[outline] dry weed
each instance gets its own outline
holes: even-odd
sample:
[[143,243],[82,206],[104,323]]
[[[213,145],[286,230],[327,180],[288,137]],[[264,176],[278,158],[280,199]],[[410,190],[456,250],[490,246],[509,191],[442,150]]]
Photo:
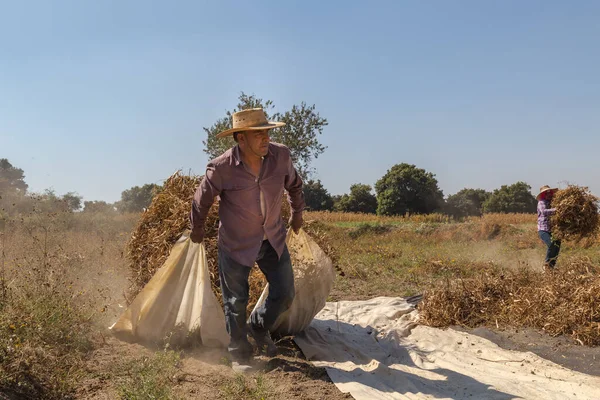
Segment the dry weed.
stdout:
[[79,289],[73,272],[78,270],[82,264],[82,257],[70,249],[63,248],[65,237],[63,230],[71,221],[72,217],[58,213],[33,215],[9,221],[0,233],[1,266],[2,270],[0,297],[0,392],[9,393],[19,398],[38,398],[57,399],[72,398],[74,390],[82,373],[83,359],[92,346],[90,336],[98,299]]
[[487,213],[489,214],[484,214],[480,217],[468,217],[466,222],[482,222],[491,225],[495,224],[502,225],[507,225],[536,224],[536,215],[532,213],[533,214],[513,213]]
[[306,213],[307,218],[314,219],[322,222],[331,223],[347,222],[352,223],[377,223],[381,224],[416,223],[450,223],[451,219],[449,216],[435,213],[436,214],[397,216],[381,216],[374,214],[337,212],[321,211],[311,211]]
[[553,336],[568,335],[580,343],[586,345],[600,345],[600,281],[599,270],[587,259],[574,260],[551,273],[544,274],[525,269],[503,271],[495,270],[483,271],[473,278],[448,281],[439,284],[425,293],[424,299],[420,306],[422,323],[436,327],[455,325],[474,327],[481,325],[498,326],[527,327],[538,328]]

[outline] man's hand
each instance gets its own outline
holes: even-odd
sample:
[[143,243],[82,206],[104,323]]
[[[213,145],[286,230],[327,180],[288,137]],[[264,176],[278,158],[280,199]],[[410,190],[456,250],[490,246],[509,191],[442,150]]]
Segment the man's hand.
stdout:
[[289,224],[294,232],[294,233],[298,234],[299,231],[302,226],[303,222],[303,220],[302,213],[292,213],[291,218],[290,216]]
[[204,230],[198,229],[194,230],[193,229],[190,235],[190,238],[193,243],[200,243],[203,241],[204,235]]

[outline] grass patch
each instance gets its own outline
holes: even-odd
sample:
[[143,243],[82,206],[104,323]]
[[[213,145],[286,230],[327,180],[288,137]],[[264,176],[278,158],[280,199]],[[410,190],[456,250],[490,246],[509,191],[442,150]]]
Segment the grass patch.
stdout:
[[392,227],[389,225],[363,223],[361,223],[353,230],[349,232],[349,236],[354,239],[355,239],[361,236],[370,234],[373,235],[380,235],[391,231]]
[[175,384],[174,377],[177,373],[180,360],[179,353],[172,351],[163,351],[156,353],[149,357],[142,357],[132,360],[127,361],[122,364],[117,366],[114,372],[117,375],[122,375],[117,387],[120,398],[126,400],[143,400],[147,399],[166,400],[176,399],[172,392],[172,388]]
[[487,262],[490,258],[476,255],[488,250],[489,244],[484,242],[475,244],[464,241],[439,241],[435,235],[421,236],[412,230],[392,229],[383,236],[379,233],[365,233],[358,235],[352,240],[348,240],[348,230],[332,227],[328,232],[332,244],[339,254],[339,266],[344,275],[336,279],[332,299],[363,299],[375,296],[404,296],[420,293],[428,287],[431,283],[441,279],[467,276]]
[[270,387],[262,374],[249,376],[241,374],[236,374],[236,376],[223,385],[221,389],[221,395],[228,400],[265,400],[274,398]]

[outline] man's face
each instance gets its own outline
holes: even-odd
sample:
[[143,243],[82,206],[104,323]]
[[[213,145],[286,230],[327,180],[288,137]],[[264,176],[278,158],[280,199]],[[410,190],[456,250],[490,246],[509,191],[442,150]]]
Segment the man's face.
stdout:
[[263,157],[267,155],[270,141],[269,130],[259,130],[247,131],[243,134],[244,138],[242,139],[246,147],[250,149],[254,154],[258,156]]

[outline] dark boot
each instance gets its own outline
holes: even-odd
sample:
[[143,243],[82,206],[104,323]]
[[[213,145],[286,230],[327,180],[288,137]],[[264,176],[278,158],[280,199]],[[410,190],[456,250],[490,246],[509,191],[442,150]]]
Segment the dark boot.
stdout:
[[258,329],[250,323],[249,325],[249,332],[256,342],[259,352],[265,349],[265,352],[268,357],[274,357],[278,354],[278,350],[275,344],[271,338],[268,330],[262,329]]

